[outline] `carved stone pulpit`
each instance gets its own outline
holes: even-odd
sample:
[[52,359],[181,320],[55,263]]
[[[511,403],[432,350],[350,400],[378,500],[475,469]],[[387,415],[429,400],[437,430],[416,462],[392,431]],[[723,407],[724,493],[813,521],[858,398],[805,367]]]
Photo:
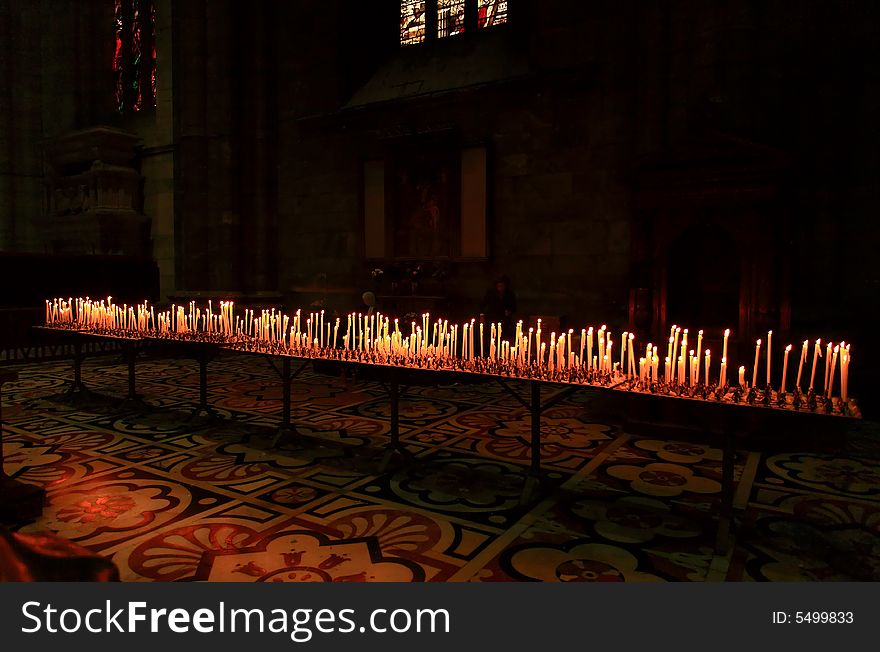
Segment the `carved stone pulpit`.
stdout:
[[45,144],[47,166],[46,193],[46,213],[42,220],[46,240],[52,253],[120,255],[150,257],[150,219],[143,214],[143,178],[135,167],[136,147],[140,141],[138,136],[121,130],[105,127],[93,127],[48,140]]

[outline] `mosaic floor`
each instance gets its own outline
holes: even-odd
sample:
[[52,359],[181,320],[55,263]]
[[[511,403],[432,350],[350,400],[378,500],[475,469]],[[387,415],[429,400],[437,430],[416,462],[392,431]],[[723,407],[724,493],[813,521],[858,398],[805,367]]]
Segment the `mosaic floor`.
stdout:
[[[188,419],[198,399],[198,368],[192,361],[144,360],[138,364],[138,389],[154,411],[125,415],[107,398],[71,404],[62,397],[73,371],[68,361],[20,366],[21,380],[3,386],[6,473],[47,489],[49,498],[41,520],[20,527],[24,531],[52,530],[115,561],[124,580],[345,581],[531,581],[880,580],[880,437],[876,424],[858,424],[844,453],[737,454],[737,526],[734,546],[724,557],[713,553],[720,492],[720,450],[694,445],[633,437],[614,424],[592,421],[585,397],[578,394],[546,412],[542,453],[549,484],[534,501],[521,507],[519,499],[528,458],[529,416],[495,384],[410,388],[401,402],[401,437],[416,461],[378,472],[388,429],[388,405],[381,385],[305,372],[294,382],[293,414],[302,434],[270,447],[280,407],[280,382],[266,361],[230,354],[210,367],[210,399],[223,421]],[[126,395],[126,369],[118,358],[109,356],[85,362],[84,381],[108,397]]]

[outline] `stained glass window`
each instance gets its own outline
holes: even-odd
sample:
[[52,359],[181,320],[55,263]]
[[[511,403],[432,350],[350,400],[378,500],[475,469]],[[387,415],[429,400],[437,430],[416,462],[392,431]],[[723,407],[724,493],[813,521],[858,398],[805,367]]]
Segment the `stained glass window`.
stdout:
[[465,11],[465,0],[438,0],[438,9],[437,34],[439,38],[455,35],[464,31]]
[[489,27],[505,23],[507,19],[507,10],[508,0],[478,0],[478,19],[477,23],[479,28]]
[[425,37],[425,0],[401,0],[401,17],[400,38],[401,44],[408,45],[420,43],[424,41]]
[[114,13],[114,26],[116,46],[112,66],[115,84],[115,98],[116,110],[120,113],[136,113],[156,106],[156,9],[153,0],[115,0]]
[[400,44],[411,45],[438,38],[442,38],[462,33],[467,29],[480,28],[487,28],[506,23],[508,18],[508,0],[401,0],[400,27]]

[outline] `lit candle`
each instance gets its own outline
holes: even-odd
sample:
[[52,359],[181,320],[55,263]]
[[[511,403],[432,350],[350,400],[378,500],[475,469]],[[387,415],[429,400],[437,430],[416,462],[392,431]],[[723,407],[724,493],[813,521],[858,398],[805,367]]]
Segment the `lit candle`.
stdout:
[[696,354],[696,365],[695,378],[694,380],[695,384],[699,384],[700,372],[700,366],[699,361],[702,356],[702,348],[703,330],[698,330],[698,340]]
[[[678,349],[678,342],[681,329],[679,326],[675,330],[673,346],[670,355],[674,355]],[[673,381],[674,379],[674,370],[673,373]]]
[[742,388],[746,387],[745,386],[745,367],[740,365],[739,370],[739,386]]
[[772,360],[771,357],[772,335],[772,330],[768,331],[767,350],[767,357],[766,380],[766,384],[768,388],[770,387],[771,375],[771,364]]
[[593,369],[593,357],[592,353],[593,343],[593,328],[589,327],[587,335],[587,349],[588,369]]
[[621,373],[625,373],[624,367],[625,357],[627,346],[626,347],[628,333],[625,330],[622,334],[622,338],[620,352],[620,363],[619,368]]
[[529,327],[529,333],[527,342],[526,355],[527,353],[526,362],[529,366],[531,363],[531,345],[533,334],[533,327]]
[[634,334],[630,333],[628,337],[628,349],[629,367],[630,367],[629,371],[633,376],[635,373],[635,367],[633,346]]
[[800,391],[801,385],[801,381],[803,365],[806,358],[808,354],[808,340],[805,340],[803,343],[798,369],[796,384],[797,390]]
[[825,394],[828,390],[829,372],[829,368],[831,364],[832,352],[832,344],[830,341],[827,345],[825,364],[825,370],[823,386],[823,394]]
[[727,362],[726,358],[722,357],[721,364],[721,370],[720,375],[719,386],[723,388],[726,384],[726,378]]
[[827,386],[827,392],[826,396],[830,399],[832,395],[833,384],[839,349],[839,346],[835,346],[833,350],[833,359],[830,366],[830,374]]
[[759,338],[756,343],[755,358],[753,370],[752,387],[756,388],[759,359],[760,349],[761,345],[761,341]]
[[787,372],[788,358],[790,352],[792,348],[791,343],[785,348],[782,380],[780,393],[785,394],[786,392],[785,388]]
[[695,385],[694,356],[694,350],[689,350],[688,371],[688,381],[690,385]]
[[817,339],[815,343],[814,350],[814,355],[812,365],[811,375],[809,389],[811,392],[814,388],[814,381],[817,363],[817,359],[821,356],[821,339]]
[[710,372],[711,354],[708,348],[705,353],[705,377],[708,386],[708,380],[710,377]]
[[728,344],[728,340],[730,332],[730,329],[726,329],[724,333],[723,344],[722,357],[726,359],[727,357]]
[[605,358],[605,372],[612,372],[611,362],[612,358],[612,353],[613,339],[609,336],[607,339],[607,346]]
[[[582,363],[583,359],[586,335],[586,329],[582,329],[579,352],[579,357]],[[531,333],[531,328],[530,331]]]

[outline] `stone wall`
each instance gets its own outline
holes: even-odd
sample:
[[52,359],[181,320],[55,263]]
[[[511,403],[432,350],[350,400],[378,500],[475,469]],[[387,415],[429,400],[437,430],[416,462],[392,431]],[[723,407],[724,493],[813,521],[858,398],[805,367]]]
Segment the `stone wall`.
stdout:
[[[506,28],[400,51],[397,45],[397,0],[297,3],[158,0],[159,104],[155,113],[118,124],[142,136],[145,213],[153,219],[153,252],[161,267],[163,296],[183,291],[237,292],[268,297],[318,283],[338,288],[366,289],[374,262],[363,260],[361,173],[363,161],[383,156],[399,141],[420,133],[488,147],[491,160],[490,260],[452,264],[448,291],[463,312],[472,313],[494,273],[509,273],[519,296],[521,313],[625,321],[630,289],[646,284],[652,261],[638,263],[638,241],[652,217],[641,210],[636,180],[645,161],[672,161],[673,154],[713,133],[784,153],[791,164],[774,211],[768,213],[793,274],[791,305],[794,323],[870,323],[877,315],[876,229],[879,84],[874,66],[877,3],[740,0],[728,3],[542,0],[511,0],[511,23]],[[43,249],[31,221],[42,209],[42,139],[113,120],[107,65],[109,0],[66,3],[13,0],[2,5],[1,40],[9,44],[0,69],[0,246],[6,249]]]
[[[510,5],[519,14],[498,54],[510,48],[529,62],[527,75],[476,87],[346,109],[346,105],[371,74],[351,82],[351,63],[378,72],[388,61],[387,46],[389,35],[380,28],[382,11],[376,2],[376,16],[345,16],[346,3],[317,3],[303,14],[289,6],[277,21],[279,50],[278,101],[279,129],[279,287],[283,291],[327,274],[330,284],[368,286],[371,266],[361,258],[360,167],[364,160],[381,155],[391,134],[449,129],[463,142],[486,142],[493,155],[492,259],[488,262],[455,264],[453,289],[465,304],[475,307],[494,271],[509,273],[519,295],[522,313],[625,320],[632,271],[630,251],[635,205],[633,178],[643,160],[659,158],[711,132],[785,152],[793,163],[782,191],[786,209],[775,218],[792,254],[794,320],[815,323],[869,303],[868,296],[877,289],[878,275],[866,252],[878,244],[877,229],[869,225],[878,187],[868,179],[877,155],[877,83],[867,64],[875,54],[870,35],[878,23],[871,3],[766,2],[578,2],[521,0]],[[413,66],[412,85],[430,85],[422,67]],[[358,52],[345,48],[352,31],[359,32]],[[836,288],[846,287],[859,301],[845,300]],[[442,47],[435,48],[436,58],[446,57]]]

